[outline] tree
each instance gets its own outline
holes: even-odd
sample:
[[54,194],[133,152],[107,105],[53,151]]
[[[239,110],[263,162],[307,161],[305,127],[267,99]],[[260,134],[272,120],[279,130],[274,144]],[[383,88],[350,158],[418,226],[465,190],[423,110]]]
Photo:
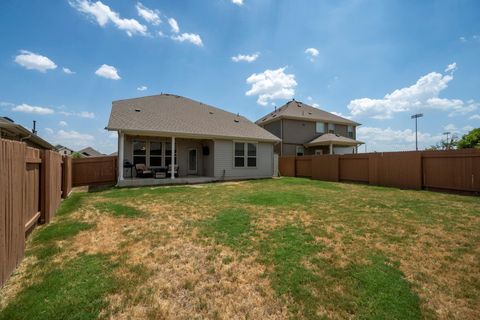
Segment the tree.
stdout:
[[83,158],[83,156],[78,152],[73,152],[71,155],[72,158]]
[[425,149],[427,150],[450,150],[454,149],[458,142],[458,137],[454,134],[448,139],[443,139],[438,143],[436,145],[432,145],[429,147]]
[[480,128],[476,128],[472,130],[467,134],[463,135],[461,139],[457,142],[457,148],[459,149],[472,148],[480,148]]

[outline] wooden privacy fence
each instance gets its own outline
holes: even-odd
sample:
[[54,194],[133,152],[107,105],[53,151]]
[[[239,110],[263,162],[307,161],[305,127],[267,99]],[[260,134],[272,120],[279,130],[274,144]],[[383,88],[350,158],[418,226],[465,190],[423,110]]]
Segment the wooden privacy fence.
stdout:
[[6,281],[11,273],[20,262],[24,254],[26,233],[38,222],[45,223],[50,222],[60,204],[61,197],[67,197],[71,190],[71,174],[69,170],[70,158],[64,158],[58,153],[53,151],[36,149],[28,147],[22,142],[0,139],[0,287]]
[[105,156],[101,157],[72,159],[72,184],[75,188],[77,186],[94,185],[100,185],[115,184],[117,180],[117,156]]
[[461,191],[479,193],[480,189],[480,149],[465,149],[461,150],[437,151],[390,152],[340,155],[297,156],[288,156],[280,157],[279,164],[280,175],[295,177],[309,177],[313,179],[329,181],[346,181],[366,183],[373,185],[386,186],[408,189],[427,189]]

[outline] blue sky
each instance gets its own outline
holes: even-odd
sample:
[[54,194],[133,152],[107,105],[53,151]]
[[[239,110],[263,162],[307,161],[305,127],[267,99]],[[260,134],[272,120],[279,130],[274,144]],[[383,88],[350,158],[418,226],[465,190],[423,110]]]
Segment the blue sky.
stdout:
[[438,142],[446,130],[459,135],[480,124],[480,1],[373,1],[225,0],[143,1],[111,0],[93,1],[83,0],[31,1],[3,0],[0,4],[0,113],[28,127],[37,119],[40,135],[50,141],[77,149],[90,145],[107,154],[116,150],[116,136],[105,132],[112,100],[163,93],[174,93],[241,114],[254,121],[292,98],[359,121],[358,137],[367,143],[368,151],[406,150],[414,148],[413,122],[410,115],[421,111],[425,116],[419,120],[420,146],[427,146]]

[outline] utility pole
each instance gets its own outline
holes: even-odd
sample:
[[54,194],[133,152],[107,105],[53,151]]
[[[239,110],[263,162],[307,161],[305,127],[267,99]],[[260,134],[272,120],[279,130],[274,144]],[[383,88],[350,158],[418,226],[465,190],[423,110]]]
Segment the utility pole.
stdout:
[[419,113],[411,116],[411,119],[415,119],[415,137],[416,147],[416,151],[418,151],[418,132],[417,119],[424,116],[422,115],[424,114]]
[[446,135],[446,149],[449,150],[450,148],[449,138],[449,134],[451,134],[451,132],[445,132],[442,134]]

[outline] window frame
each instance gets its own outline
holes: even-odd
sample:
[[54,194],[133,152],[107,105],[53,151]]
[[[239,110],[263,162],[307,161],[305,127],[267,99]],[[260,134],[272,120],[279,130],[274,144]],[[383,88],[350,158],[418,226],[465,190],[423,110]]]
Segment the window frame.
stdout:
[[[328,133],[332,133],[335,134],[335,131],[336,127],[335,123],[328,123]],[[333,129],[330,128],[332,127]]]
[[347,128],[347,133],[348,137],[353,138],[354,136],[354,126],[352,125],[348,125]]
[[[144,139],[133,139],[132,142],[132,162],[135,166],[135,157],[141,157],[145,158],[144,164],[147,166],[148,150],[148,145],[149,141]],[[145,154],[141,155],[135,154],[135,148],[134,146],[136,142],[140,142],[144,143],[145,150]]]
[[[296,145],[295,148],[295,155],[298,156],[304,156],[305,154],[305,147],[301,145]],[[300,152],[297,150],[299,150],[300,147],[302,151],[301,153],[303,154],[299,155]]]
[[[233,145],[232,155],[233,163],[233,168],[236,169],[256,169],[258,166],[258,142],[254,141],[233,141],[232,145]],[[239,144],[243,144],[243,156],[237,156],[235,152],[236,150],[235,148],[237,143]],[[248,148],[249,144],[254,145],[255,147],[255,156],[249,156],[248,153]],[[237,166],[235,162],[236,158],[242,158],[243,160],[243,166]],[[248,163],[249,158],[255,158],[255,166],[249,166]]]
[[[315,127],[316,134],[317,133],[319,133],[324,134],[325,132],[325,122],[323,122],[317,121]],[[321,131],[318,130],[319,126],[320,124],[321,126]]]
[[[158,168],[163,167],[164,161],[164,143],[163,141],[153,140],[149,140],[148,143],[149,147],[148,149],[149,167]],[[156,143],[160,144],[160,154],[158,155],[152,155],[151,151],[152,151],[151,145],[153,144],[151,143]],[[154,158],[160,158],[160,163],[159,167],[158,165],[153,166],[151,159]]]

